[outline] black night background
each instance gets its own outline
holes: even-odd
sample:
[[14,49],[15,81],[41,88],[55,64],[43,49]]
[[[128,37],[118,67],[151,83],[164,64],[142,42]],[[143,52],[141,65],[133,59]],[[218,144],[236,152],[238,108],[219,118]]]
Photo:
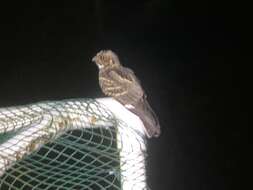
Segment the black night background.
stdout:
[[239,158],[244,156],[244,149],[242,145],[246,143],[246,139],[242,137],[242,126],[247,126],[247,116],[240,113],[242,109],[240,100],[241,96],[241,87],[248,85],[249,75],[242,68],[239,63],[242,59],[240,28],[244,25],[243,21],[233,14],[232,10],[224,5],[211,4],[206,1],[171,1],[161,0],[119,1],[91,0],[89,1],[63,1],[53,4],[49,1],[33,1],[29,3],[20,2],[16,4],[1,5],[0,56],[0,107],[25,104],[45,100],[58,100],[72,98],[94,98],[103,96],[98,84],[98,69],[90,60],[97,52],[103,49],[111,49],[117,53],[124,65],[133,69],[147,92],[149,101],[159,117],[162,129],[162,134],[159,138],[148,140],[148,155],[147,166],[148,183],[152,190],[204,190],[242,188],[241,176],[243,171],[239,170]]

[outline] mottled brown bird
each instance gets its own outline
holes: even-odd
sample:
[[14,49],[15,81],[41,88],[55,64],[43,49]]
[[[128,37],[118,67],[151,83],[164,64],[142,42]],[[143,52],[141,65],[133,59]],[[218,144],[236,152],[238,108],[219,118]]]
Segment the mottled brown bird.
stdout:
[[91,60],[95,62],[99,69],[99,83],[102,90],[105,95],[113,97],[115,99],[125,106],[126,108],[138,116],[142,121],[145,127],[147,136],[150,138],[153,137],[158,137],[160,134],[160,127],[158,119],[156,115],[147,101],[147,97],[142,87],[141,86],[140,82],[131,69],[122,66],[116,54],[110,50],[102,50]]

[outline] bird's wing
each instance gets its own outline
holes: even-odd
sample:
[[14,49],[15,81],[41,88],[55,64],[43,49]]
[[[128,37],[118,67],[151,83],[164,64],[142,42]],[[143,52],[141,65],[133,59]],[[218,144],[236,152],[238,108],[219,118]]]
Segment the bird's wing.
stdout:
[[128,89],[126,83],[128,83],[126,79],[119,75],[118,72],[114,71],[108,71],[108,72],[101,74],[99,78],[100,85],[102,90],[105,94],[109,96],[116,97],[126,94],[128,91]]
[[138,101],[143,95],[143,91],[139,83],[139,81],[131,70],[127,68],[123,68],[119,69],[115,69],[110,71],[105,75],[100,77],[100,84],[104,93],[109,96],[111,96],[125,103],[126,102],[130,103],[134,101]]
[[128,68],[123,67],[121,70],[123,70],[124,73],[126,73],[127,71],[128,75],[127,73],[129,80],[133,81],[136,85],[137,85],[141,86],[141,82],[140,81],[136,76],[133,70],[132,70]]

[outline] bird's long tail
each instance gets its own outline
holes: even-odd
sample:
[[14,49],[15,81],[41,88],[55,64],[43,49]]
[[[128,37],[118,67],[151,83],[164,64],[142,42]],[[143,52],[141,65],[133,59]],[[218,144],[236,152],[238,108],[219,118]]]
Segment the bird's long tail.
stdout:
[[153,110],[149,104],[146,98],[144,98],[140,100],[134,108],[130,109],[129,110],[139,116],[143,123],[145,127],[147,135],[149,138],[153,137],[157,137],[160,135],[161,131],[159,122],[158,118]]

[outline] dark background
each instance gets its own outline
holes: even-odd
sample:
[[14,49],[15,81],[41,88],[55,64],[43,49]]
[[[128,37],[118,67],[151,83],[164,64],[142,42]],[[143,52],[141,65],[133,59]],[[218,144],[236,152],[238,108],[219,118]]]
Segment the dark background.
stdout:
[[71,98],[90,97],[94,98],[103,96],[99,87],[96,66],[91,62],[91,58],[101,49],[112,49],[119,55],[123,64],[133,69],[142,82],[143,86],[148,94],[149,100],[160,118],[162,129],[162,135],[157,139],[152,139],[148,141],[149,154],[147,166],[148,183],[152,190],[201,190],[241,188],[244,183],[241,179],[243,172],[239,166],[244,162],[241,157],[246,158],[243,152],[246,139],[242,134],[242,128],[247,125],[247,115],[242,102],[244,98],[242,87],[250,87],[248,83],[250,76],[249,71],[241,65],[245,53],[240,49],[244,38],[241,32],[244,26],[249,24],[238,11],[237,5],[222,3],[210,3],[206,1],[168,1],[164,0],[118,1],[89,0],[91,1],[69,2],[60,1],[55,6],[52,2],[38,1],[15,4],[11,2],[7,5],[1,5],[0,56],[0,107],[36,102],[44,100],[57,100]]

